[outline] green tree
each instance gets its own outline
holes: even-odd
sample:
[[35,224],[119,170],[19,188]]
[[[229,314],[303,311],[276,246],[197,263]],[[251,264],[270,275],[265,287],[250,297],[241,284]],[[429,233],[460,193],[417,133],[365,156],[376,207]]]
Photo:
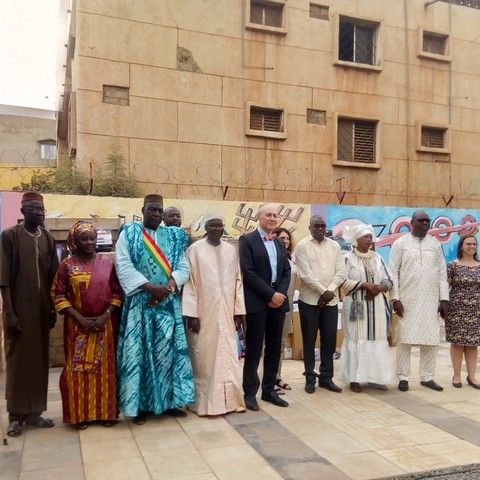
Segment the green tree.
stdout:
[[59,161],[57,169],[39,170],[34,171],[29,182],[21,182],[19,186],[13,187],[13,190],[26,191],[35,191],[43,193],[79,194],[84,195],[89,193],[89,182],[85,175],[80,171],[76,165],[74,158],[67,158],[67,159]]
[[127,172],[125,166],[125,159],[120,147],[116,141],[114,141],[103,172],[100,169],[96,172],[93,189],[93,194],[100,196],[127,197],[139,197],[140,193],[135,177]]
[[56,169],[55,187],[54,192],[56,193],[85,195],[90,193],[89,182],[86,176],[78,167],[74,158],[70,157],[66,159],[59,161],[57,171]]
[[20,185],[13,187],[13,190],[20,191],[34,191],[39,192],[48,193],[52,192],[53,186],[55,182],[56,173],[55,169],[42,170],[34,170],[31,177],[29,182],[21,182]]

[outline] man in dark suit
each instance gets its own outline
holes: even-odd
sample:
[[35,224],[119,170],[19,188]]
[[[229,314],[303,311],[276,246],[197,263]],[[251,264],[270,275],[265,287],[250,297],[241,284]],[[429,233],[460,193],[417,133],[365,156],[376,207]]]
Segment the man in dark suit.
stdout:
[[261,399],[278,406],[287,407],[288,403],[279,397],[274,390],[281,351],[282,332],[285,314],[289,309],[288,300],[286,296],[290,280],[291,269],[284,243],[271,234],[278,222],[277,208],[272,205],[262,205],[257,212],[258,228],[254,231],[239,238],[240,265],[242,270],[247,317],[246,348],[243,376],[243,386],[246,408],[255,411],[259,409],[255,396],[260,386],[260,381],[257,372],[264,342],[265,342],[262,388]]

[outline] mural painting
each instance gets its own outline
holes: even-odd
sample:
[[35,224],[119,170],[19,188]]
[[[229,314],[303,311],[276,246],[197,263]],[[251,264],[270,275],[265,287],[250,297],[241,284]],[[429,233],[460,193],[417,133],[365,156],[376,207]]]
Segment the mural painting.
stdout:
[[[411,227],[410,222],[411,216],[418,208],[394,207],[388,207],[317,205],[312,205],[312,214],[321,214],[327,222],[328,228],[332,230],[333,237],[340,238],[346,225],[360,221],[372,225],[378,239],[375,250],[388,262],[391,246],[395,240],[409,231]],[[468,209],[450,209],[424,208],[432,221],[429,234],[436,237],[441,244],[447,263],[456,258],[456,249],[460,236],[468,234],[478,234],[480,223],[480,211]]]

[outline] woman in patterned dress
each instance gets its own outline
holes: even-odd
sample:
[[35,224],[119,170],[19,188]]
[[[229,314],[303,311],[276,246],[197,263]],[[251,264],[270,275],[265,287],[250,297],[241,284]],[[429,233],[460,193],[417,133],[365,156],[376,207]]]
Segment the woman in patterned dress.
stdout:
[[452,385],[457,388],[462,388],[461,373],[462,360],[465,356],[468,384],[479,390],[480,386],[475,373],[478,353],[477,348],[480,343],[480,262],[477,255],[477,241],[475,235],[467,235],[460,238],[457,250],[457,259],[447,266],[450,289],[450,301],[448,318],[445,323],[446,333],[446,340],[451,344],[450,351],[452,364],[454,372],[452,380]]
[[384,295],[393,287],[389,271],[380,255],[370,249],[376,240],[372,226],[363,224],[347,226],[343,233],[343,238],[356,247],[345,256],[347,272],[347,278],[342,286],[345,297],[343,303],[343,319],[344,339],[341,351],[341,362],[340,377],[345,383],[349,383],[350,389],[356,393],[361,393],[363,389],[360,383],[367,383],[376,388],[387,390],[386,384],[393,382],[393,372],[387,335],[390,311]]
[[52,297],[56,311],[64,314],[64,335],[65,365],[60,377],[60,389],[62,397],[63,421],[80,430],[87,428],[88,422],[99,421],[106,427],[111,426],[118,417],[115,354],[117,327],[115,311],[121,304],[121,290],[115,271],[113,260],[106,255],[96,255],[96,231],[91,222],[78,221],[70,228],[67,243],[72,256],[65,259],[60,265],[52,286]]

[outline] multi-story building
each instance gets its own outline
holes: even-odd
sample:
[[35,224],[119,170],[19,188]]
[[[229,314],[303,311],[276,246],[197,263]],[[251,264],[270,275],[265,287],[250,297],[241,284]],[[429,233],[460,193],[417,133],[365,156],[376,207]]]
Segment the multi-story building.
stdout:
[[34,171],[46,170],[57,166],[56,145],[57,133],[55,111],[9,105],[0,105],[0,189],[8,190],[20,186],[22,182],[29,183]]
[[119,147],[145,192],[160,191],[167,197],[315,203],[345,203],[352,204],[473,208],[480,198],[480,34],[479,0],[440,0],[144,0],[72,0],[63,112],[59,119],[59,154],[75,156],[80,167],[88,172],[105,162],[114,145]]

